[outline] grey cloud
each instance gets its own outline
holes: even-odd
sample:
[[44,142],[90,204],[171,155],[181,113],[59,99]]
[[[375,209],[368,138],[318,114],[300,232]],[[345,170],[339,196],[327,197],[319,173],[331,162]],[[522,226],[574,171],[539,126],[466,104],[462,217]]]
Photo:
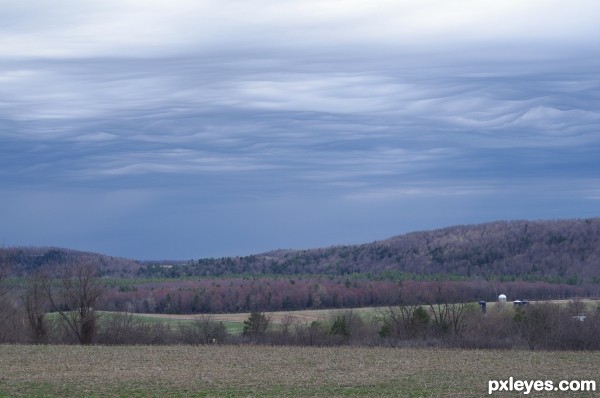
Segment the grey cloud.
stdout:
[[[65,148],[72,155],[81,154],[88,170],[96,169],[96,174],[186,173],[212,170],[235,171],[236,167],[259,171],[276,166],[292,176],[323,167],[338,168],[339,175],[353,173],[345,168],[357,160],[362,169],[356,174],[393,174],[400,163],[418,169],[448,158],[442,151],[453,151],[453,160],[478,148],[575,146],[597,142],[591,129],[598,121],[598,113],[588,109],[576,109],[577,101],[561,103],[562,110],[546,100],[544,82],[528,81],[531,98],[506,101],[508,86],[513,88],[517,99],[520,87],[500,79],[455,79],[442,77],[409,83],[410,79],[395,80],[394,76],[341,75],[328,81],[328,75],[274,75],[272,82],[249,79],[249,71],[229,71],[216,83],[212,76],[206,85],[195,69],[172,76],[154,75],[154,68],[136,71],[136,78],[112,81],[101,73],[97,83],[95,74],[86,70],[76,91],[87,93],[90,102],[72,100],[68,92],[40,100],[42,105],[52,100],[54,108],[72,109],[73,116],[47,120],[31,113],[25,122],[19,114],[10,120],[23,138],[66,141]],[[187,157],[165,157],[176,145],[205,152],[199,157],[213,161],[210,167],[204,167],[197,161],[186,161]],[[112,148],[119,159],[107,161],[106,156],[92,156],[96,147],[102,152]],[[260,82],[260,90],[248,90],[248,82]],[[138,81],[156,81],[155,85]],[[40,104],[31,101],[32,108]]]
[[[93,40],[86,36],[104,26],[124,27],[121,19],[114,25],[103,25],[113,6],[130,12],[132,4],[94,3],[72,14],[62,10],[56,16],[73,34],[72,42],[64,42],[64,30],[41,26],[55,42],[49,52],[40,51],[43,41],[20,53],[9,45],[0,62],[0,178],[9,210],[26,218],[31,207],[51,223],[55,216],[39,207],[43,200],[53,204],[54,213],[84,218],[87,207],[74,205],[79,200],[126,218],[132,225],[141,220],[157,230],[163,224],[175,230],[179,222],[191,231],[200,219],[218,230],[219,218],[235,214],[240,221],[226,221],[228,230],[249,228],[243,224],[284,217],[305,236],[319,232],[304,224],[304,217],[329,223],[321,238],[341,233],[335,222],[353,224],[343,239],[364,239],[359,223],[382,238],[403,220],[399,209],[414,209],[404,218],[417,228],[435,225],[427,220],[437,217],[445,223],[531,215],[548,216],[591,214],[597,203],[600,143],[600,58],[595,50],[600,35],[569,32],[562,44],[540,36],[519,42],[519,36],[496,26],[481,30],[499,40],[480,42],[466,38],[450,20],[442,27],[455,33],[447,40],[435,40],[436,28],[417,31],[414,45],[385,18],[380,31],[367,35],[375,20],[360,22],[359,37],[346,24],[364,9],[371,16],[382,12],[363,4],[344,13],[322,10],[336,16],[330,26],[307,11],[296,21],[274,18],[292,11],[281,4],[262,17],[265,24],[233,18],[224,25],[239,28],[226,38],[215,24],[201,28],[217,34],[199,37],[197,29],[184,34],[165,24],[155,49],[141,35],[120,39],[120,31]],[[30,22],[14,21],[18,28],[7,26],[8,40],[31,40],[36,29]],[[115,228],[89,215],[95,238],[107,240]],[[281,226],[272,225],[260,234],[267,240],[283,234]],[[68,22],[87,9],[90,25]],[[191,5],[181,5],[164,18],[172,20]],[[153,21],[158,16],[147,10],[141,21]],[[35,222],[29,220],[21,229],[23,238]],[[495,5],[505,16],[510,14],[506,5]],[[543,16],[542,27],[557,15]],[[61,201],[70,195],[69,206],[59,207]],[[314,27],[315,31],[302,35],[301,28]],[[425,18],[424,10],[412,9],[412,13]],[[338,221],[362,215],[359,221]],[[158,236],[147,233],[145,239],[158,240]],[[75,232],[64,231],[65,240]],[[225,229],[214,236],[226,236]]]

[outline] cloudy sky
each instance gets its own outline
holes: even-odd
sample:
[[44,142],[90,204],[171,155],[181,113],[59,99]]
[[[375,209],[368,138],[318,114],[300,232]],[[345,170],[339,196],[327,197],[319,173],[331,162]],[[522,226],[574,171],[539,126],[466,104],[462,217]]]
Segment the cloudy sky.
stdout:
[[133,0],[0,0],[0,239],[5,246],[59,246],[143,259],[180,259],[256,253],[278,248],[303,248],[372,241],[415,230],[504,219],[580,218],[600,215],[600,4],[597,0],[502,0],[380,0],[376,1],[232,0],[165,1]]

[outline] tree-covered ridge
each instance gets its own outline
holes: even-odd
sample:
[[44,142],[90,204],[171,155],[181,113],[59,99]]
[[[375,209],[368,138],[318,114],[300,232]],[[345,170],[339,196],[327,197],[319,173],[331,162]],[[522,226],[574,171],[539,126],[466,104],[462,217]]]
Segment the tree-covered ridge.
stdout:
[[138,272],[146,276],[205,276],[294,274],[309,275],[328,275],[363,274],[379,279],[386,276],[390,279],[410,275],[417,278],[421,275],[444,275],[450,278],[466,279],[515,278],[523,280],[538,280],[573,283],[581,281],[600,282],[600,217],[582,220],[493,222],[479,225],[458,226],[423,232],[416,232],[366,244],[341,246],[306,250],[280,250],[252,256],[202,259],[173,267],[165,267],[158,265],[147,265]]
[[474,280],[481,279],[539,281],[574,284],[583,282],[600,283],[600,218],[542,221],[504,221],[473,225],[456,226],[430,231],[410,233],[371,243],[302,250],[277,250],[266,253],[241,257],[208,258],[184,261],[161,261],[143,262],[121,258],[57,248],[8,248],[0,249],[10,264],[13,275],[22,276],[41,268],[50,268],[70,263],[87,263],[95,266],[101,276],[121,278],[145,278],[216,277],[292,275],[315,276],[339,276],[359,274],[368,279],[385,280]]
[[142,265],[139,261],[100,254],[53,247],[11,247],[7,248],[0,248],[0,254],[9,267],[12,275],[19,277],[24,276],[40,270],[51,270],[55,268],[71,264],[87,264],[97,269],[99,276],[125,277],[135,275]]
[[[495,300],[501,292],[513,299],[562,299],[576,297],[600,297],[600,218],[586,220],[498,222],[471,226],[459,226],[431,231],[412,233],[362,245],[340,246],[309,250],[281,250],[252,256],[194,260],[183,262],[162,261],[143,262],[63,249],[11,248],[0,249],[0,303],[8,301],[2,308],[11,308],[32,284],[36,276],[55,281],[82,265],[93,268],[106,290],[97,306],[102,310],[171,313],[208,313],[312,309],[394,305],[400,301],[404,303],[455,302]],[[34,299],[31,308],[38,308]]]

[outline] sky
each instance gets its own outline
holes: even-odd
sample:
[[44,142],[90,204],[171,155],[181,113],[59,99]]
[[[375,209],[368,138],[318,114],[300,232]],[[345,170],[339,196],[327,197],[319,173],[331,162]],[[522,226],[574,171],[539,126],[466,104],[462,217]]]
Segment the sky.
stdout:
[[253,254],[281,248],[306,248],[369,242],[413,231],[498,220],[582,218],[600,216],[600,4],[597,0],[545,1],[431,0],[325,1],[285,0],[89,0],[0,0],[0,241],[6,246],[56,246],[140,259],[190,259]]

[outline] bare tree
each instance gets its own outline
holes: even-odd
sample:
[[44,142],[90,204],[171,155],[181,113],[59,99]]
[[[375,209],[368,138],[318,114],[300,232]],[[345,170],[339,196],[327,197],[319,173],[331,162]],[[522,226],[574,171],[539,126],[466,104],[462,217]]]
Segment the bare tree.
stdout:
[[9,283],[8,279],[10,275],[11,265],[7,252],[4,248],[0,248],[0,326],[12,316],[16,312],[15,300],[12,293],[12,287]]
[[278,343],[283,344],[291,344],[293,341],[293,337],[291,332],[293,326],[297,324],[299,321],[296,317],[290,314],[287,314],[282,317],[280,324],[279,331],[277,335],[277,339]]
[[450,303],[437,303],[435,304],[429,304],[430,311],[432,324],[435,332],[439,335],[443,335],[449,332],[450,328],[449,320],[450,316]]
[[126,344],[133,344],[137,343],[136,338],[136,330],[139,326],[133,313],[126,309],[125,311],[113,314],[104,318],[102,323],[103,325],[98,334],[98,341],[102,344],[117,344],[121,345]]
[[214,320],[213,315],[202,315],[195,317],[191,324],[182,325],[180,330],[182,339],[186,344],[216,344],[223,343],[227,335],[226,329],[223,322]]
[[548,303],[543,303],[528,306],[524,308],[518,308],[514,315],[514,319],[518,326],[519,332],[531,350],[538,348],[543,348],[549,341],[556,328],[559,311],[559,306]]
[[474,305],[469,303],[459,302],[461,303],[455,303],[449,304],[448,309],[448,319],[449,323],[452,333],[456,336],[460,336],[465,330],[467,328],[469,316],[477,311]]
[[379,311],[379,317],[384,326],[380,331],[380,335],[383,336],[414,338],[420,335],[425,336],[425,332],[429,319],[429,315],[425,309],[419,305],[413,304],[411,305],[404,305],[390,306]]
[[52,309],[57,312],[68,328],[76,337],[79,343],[85,345],[93,343],[97,328],[97,319],[98,315],[95,308],[102,294],[104,289],[96,275],[96,270],[91,264],[77,264],[64,267],[57,280],[46,285],[46,292]]
[[32,342],[36,344],[47,344],[50,330],[50,324],[46,315],[46,310],[48,306],[48,300],[45,289],[48,283],[48,279],[46,275],[36,272],[28,277],[25,291],[23,295],[23,301],[29,327],[29,333]]
[[297,340],[299,344],[312,346],[315,345],[323,345],[327,343],[328,339],[328,335],[322,323],[318,321],[313,321],[309,323],[305,322],[297,322],[294,326]]

